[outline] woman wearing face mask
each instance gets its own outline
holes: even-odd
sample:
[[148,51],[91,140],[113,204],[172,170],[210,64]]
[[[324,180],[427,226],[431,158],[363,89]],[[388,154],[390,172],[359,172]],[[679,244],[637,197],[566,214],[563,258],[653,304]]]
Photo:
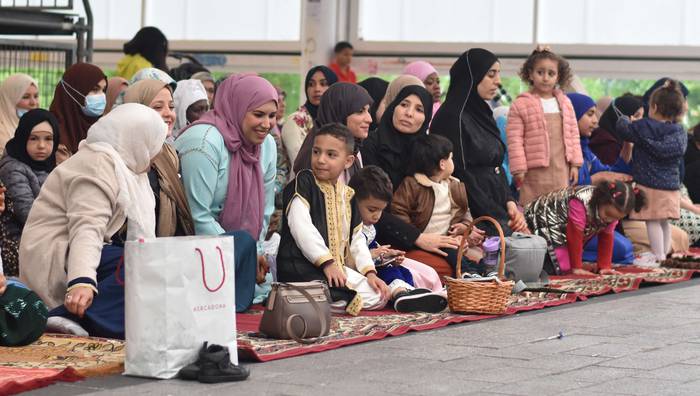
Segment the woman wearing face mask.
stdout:
[[88,130],[104,113],[106,106],[106,98],[107,78],[100,68],[94,65],[85,63],[79,63],[73,65],[66,70],[61,80],[56,87],[53,100],[49,109],[58,119],[60,128],[59,134],[61,143],[70,154],[76,153],[81,140],[85,139]]
[[[160,152],[152,161],[148,174],[149,181],[156,200],[156,236],[161,237],[181,236],[194,235],[194,228],[192,218],[178,173],[179,169],[179,160],[175,150],[169,143],[164,143]],[[171,136],[176,119],[172,94],[169,85],[161,81],[155,80],[140,80],[125,90],[124,103],[138,103],[150,107],[160,115],[168,128],[168,137]]]
[[[278,98],[276,89],[265,78],[249,74],[240,74],[229,77],[222,82],[216,93],[213,109],[182,131],[175,142],[182,168],[182,179],[197,235],[218,235],[226,233],[234,236],[235,250],[236,294],[236,312],[245,311],[253,301],[258,263],[264,263],[260,250],[256,250],[255,241],[267,227],[271,210],[266,212],[267,207],[273,208],[274,189],[266,191],[264,181],[269,178],[263,174],[262,163],[267,163],[262,145],[270,141],[270,153],[275,159],[276,151],[274,140],[268,135],[275,124]],[[270,161],[273,165],[269,180],[274,184],[274,161]]]
[[11,209],[4,211],[2,215],[5,232],[2,251],[2,261],[7,270],[5,275],[14,276],[19,275],[17,259],[20,238],[31,208],[34,201],[39,194],[41,187],[49,174],[56,165],[55,153],[58,146],[58,122],[50,112],[42,109],[29,110],[21,119],[13,137],[7,144],[4,156],[0,160],[0,179],[7,185],[6,197],[13,203]]
[[19,73],[10,76],[5,79],[0,86],[0,151],[3,150],[7,141],[11,139],[17,127],[20,117],[29,110],[38,108],[39,104],[39,92],[37,83],[30,75]]
[[325,66],[315,66],[308,71],[305,81],[305,92],[307,100],[298,110],[290,115],[284,125],[281,132],[282,142],[287,151],[290,164],[294,164],[299,151],[307,135],[314,126],[314,122],[318,116],[318,111],[322,96],[332,84],[336,83],[338,79],[335,73],[329,68]]

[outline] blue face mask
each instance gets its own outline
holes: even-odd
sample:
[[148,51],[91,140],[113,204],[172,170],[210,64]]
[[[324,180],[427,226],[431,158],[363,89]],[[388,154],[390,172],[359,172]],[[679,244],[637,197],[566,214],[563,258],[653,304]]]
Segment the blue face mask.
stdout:
[[[77,90],[68,84],[65,80],[61,80],[60,83],[63,87],[66,93],[73,101],[81,107],[83,114],[90,117],[99,117],[104,113],[106,106],[106,95],[104,92],[97,94],[89,95],[85,96]],[[74,97],[74,93],[84,98],[84,104],[79,100]]]
[[16,108],[16,113],[18,117],[19,118],[20,118],[30,110],[24,109]]
[[82,111],[86,116],[93,117],[97,117],[101,116],[104,112],[106,107],[106,96],[103,92],[99,94],[89,95],[85,97],[86,105],[82,107]]

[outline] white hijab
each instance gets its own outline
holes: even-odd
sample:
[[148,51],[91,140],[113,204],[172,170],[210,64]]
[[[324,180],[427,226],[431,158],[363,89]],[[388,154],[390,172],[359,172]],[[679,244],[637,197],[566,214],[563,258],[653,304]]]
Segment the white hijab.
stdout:
[[208,100],[207,93],[201,81],[196,79],[190,79],[188,80],[182,80],[177,82],[177,87],[174,92],[173,97],[175,107],[175,111],[177,116],[173,131],[173,136],[177,137],[180,131],[188,125],[186,114],[187,108],[194,103],[201,100]]
[[92,125],[88,131],[87,138],[80,143],[79,150],[90,150],[107,154],[113,159],[119,187],[117,202],[124,210],[128,219],[127,232],[127,239],[132,240],[155,237],[155,199],[147,175],[151,161],[161,150],[167,134],[167,126],[159,114],[149,107],[135,103],[128,103],[117,107]]

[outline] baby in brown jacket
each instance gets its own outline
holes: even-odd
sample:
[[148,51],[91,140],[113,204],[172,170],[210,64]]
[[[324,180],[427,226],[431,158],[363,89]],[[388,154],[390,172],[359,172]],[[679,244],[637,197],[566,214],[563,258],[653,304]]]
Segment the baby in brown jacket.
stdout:
[[[449,140],[439,135],[427,135],[416,138],[413,145],[412,156],[414,162],[414,176],[406,176],[394,194],[391,206],[391,212],[408,223],[413,225],[424,233],[444,235],[461,236],[467,228],[467,224],[473,220],[469,210],[467,194],[464,183],[453,177],[454,165],[452,157],[453,147]],[[469,246],[478,246],[483,242],[484,232],[475,227],[469,237]],[[468,272],[480,272],[478,265],[463,256],[462,268]],[[451,265],[456,266],[458,252],[454,249],[441,249],[447,253],[446,259]]]

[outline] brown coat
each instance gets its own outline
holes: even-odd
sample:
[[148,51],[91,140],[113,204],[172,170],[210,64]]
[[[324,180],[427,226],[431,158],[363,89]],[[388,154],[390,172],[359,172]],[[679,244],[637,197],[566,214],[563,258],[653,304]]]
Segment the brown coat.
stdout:
[[[415,226],[422,231],[428,226],[435,204],[435,195],[430,183],[430,179],[423,174],[418,173],[413,176],[406,177],[394,194],[391,206],[391,212],[404,221]],[[449,191],[452,207],[453,217],[450,224],[454,224],[466,221],[471,221],[472,217],[468,207],[468,201],[466,189],[464,184],[454,177],[450,177],[449,182]]]

